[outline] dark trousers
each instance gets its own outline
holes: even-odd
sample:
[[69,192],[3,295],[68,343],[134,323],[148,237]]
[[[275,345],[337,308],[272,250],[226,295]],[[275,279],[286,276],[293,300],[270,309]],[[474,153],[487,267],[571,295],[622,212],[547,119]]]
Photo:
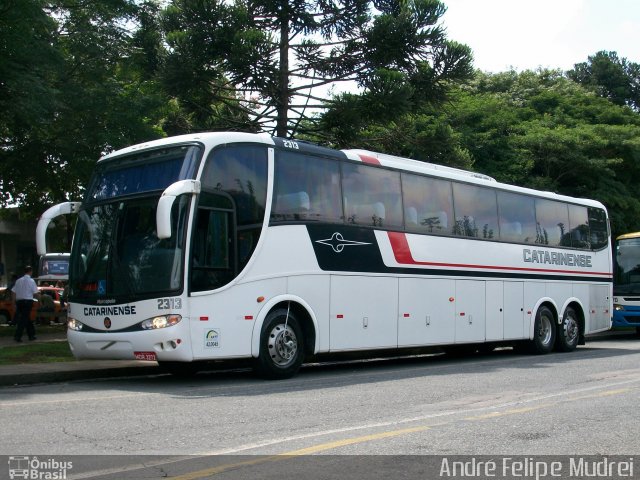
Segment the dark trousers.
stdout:
[[18,300],[16,303],[16,320],[17,326],[15,334],[15,339],[20,341],[22,337],[25,328],[29,339],[35,339],[35,328],[33,322],[31,322],[30,317],[31,311],[33,307],[33,301],[29,300]]

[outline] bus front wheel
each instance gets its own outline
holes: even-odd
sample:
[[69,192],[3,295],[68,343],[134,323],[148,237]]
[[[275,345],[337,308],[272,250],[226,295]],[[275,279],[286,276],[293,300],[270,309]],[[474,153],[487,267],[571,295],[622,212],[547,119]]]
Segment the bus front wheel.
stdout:
[[578,343],[580,330],[578,316],[575,310],[571,307],[567,307],[562,322],[558,327],[556,345],[558,351],[565,352],[574,351]]
[[530,341],[529,345],[531,353],[538,354],[545,354],[550,352],[554,348],[556,330],[555,325],[555,318],[553,312],[547,307],[543,305],[538,310],[536,314],[533,339]]
[[278,309],[269,313],[262,328],[259,356],[256,360],[255,369],[260,376],[270,379],[281,379],[290,378],[298,372],[304,357],[304,345],[301,327],[292,311],[285,309]]

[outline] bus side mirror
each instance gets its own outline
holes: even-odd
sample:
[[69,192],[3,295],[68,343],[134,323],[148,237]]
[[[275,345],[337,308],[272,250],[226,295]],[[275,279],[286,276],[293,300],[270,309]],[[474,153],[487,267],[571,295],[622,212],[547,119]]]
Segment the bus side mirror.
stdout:
[[172,184],[164,190],[158,204],[156,215],[156,220],[157,238],[164,239],[170,238],[172,234],[171,229],[171,210],[176,197],[183,194],[196,194],[200,193],[201,185],[199,181],[195,180],[182,180]]
[[38,255],[46,254],[46,232],[51,220],[61,215],[78,213],[82,202],[64,202],[53,206],[46,210],[39,219],[36,230],[36,246]]

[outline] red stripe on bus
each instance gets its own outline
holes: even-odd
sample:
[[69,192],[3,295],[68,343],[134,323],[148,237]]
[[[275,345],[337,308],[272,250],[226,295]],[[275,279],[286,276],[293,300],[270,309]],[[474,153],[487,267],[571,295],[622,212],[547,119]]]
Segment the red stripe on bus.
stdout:
[[554,273],[584,274],[589,275],[608,276],[612,277],[612,272],[596,272],[580,270],[569,270],[517,267],[513,267],[489,265],[459,264],[434,262],[416,261],[413,257],[405,233],[397,232],[387,232],[396,261],[401,264],[440,267],[470,268],[488,270],[505,270]]
[[362,154],[358,154],[363,163],[371,164],[376,165],[380,165],[380,161],[376,158],[371,156]]

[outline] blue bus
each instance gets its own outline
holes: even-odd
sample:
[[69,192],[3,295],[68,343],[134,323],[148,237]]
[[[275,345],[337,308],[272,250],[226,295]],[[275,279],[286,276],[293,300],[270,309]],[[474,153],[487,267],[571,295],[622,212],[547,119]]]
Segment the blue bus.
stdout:
[[614,285],[613,289],[614,299],[613,328],[634,327],[640,335],[640,231],[619,236],[616,241],[614,271]]

